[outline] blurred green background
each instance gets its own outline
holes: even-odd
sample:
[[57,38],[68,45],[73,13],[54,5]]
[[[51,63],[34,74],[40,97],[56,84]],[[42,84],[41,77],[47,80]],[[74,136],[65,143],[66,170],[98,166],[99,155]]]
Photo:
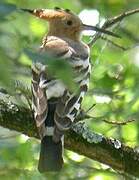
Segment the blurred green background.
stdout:
[[[87,111],[95,102],[96,106],[87,113],[93,118],[85,121],[92,130],[103,134],[108,137],[113,137],[118,139],[127,145],[138,149],[139,139],[139,45],[139,14],[134,15],[126,18],[111,29],[122,37],[121,39],[116,39],[111,37],[107,37],[122,46],[127,47],[133,47],[126,51],[112,45],[106,40],[98,40],[91,49],[91,54],[92,72],[89,90],[83,102],[83,109]],[[13,95],[13,94],[21,100],[20,105],[29,106],[20,92],[15,95],[13,83],[14,80],[20,80],[24,86],[30,87],[31,74],[30,71],[31,60],[28,56],[25,50],[28,49],[36,51],[41,43],[42,37],[47,31],[47,23],[20,11],[16,10],[16,6],[24,8],[52,8],[56,6],[73,10],[74,12],[78,14],[84,10],[97,10],[100,16],[100,19],[107,19],[125,11],[139,7],[139,1],[137,0],[82,0],[24,0],[5,0],[0,2],[0,87],[5,88]],[[65,150],[65,157],[64,155],[65,164],[63,170],[59,173],[49,173],[45,175],[41,175],[37,170],[37,163],[39,154],[39,141],[33,138],[29,138],[19,133],[7,130],[1,127],[0,130],[0,179],[7,180],[36,180],[53,179],[68,180],[72,179],[103,180],[114,180],[125,179],[110,168],[95,161],[86,158],[70,151]],[[104,120],[109,121],[124,122],[126,121],[133,120],[135,121],[122,126],[115,124],[114,125],[104,122]],[[90,39],[84,37],[85,42]],[[90,21],[94,21],[92,17]],[[12,3],[13,5],[6,3]]]

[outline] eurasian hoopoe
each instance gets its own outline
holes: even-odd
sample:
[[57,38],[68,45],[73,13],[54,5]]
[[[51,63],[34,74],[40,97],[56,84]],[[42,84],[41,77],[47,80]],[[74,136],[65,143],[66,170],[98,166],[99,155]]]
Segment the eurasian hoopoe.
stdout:
[[108,34],[108,35],[117,36],[111,32],[106,30],[100,29],[96,27],[83,24],[79,17],[72,12],[68,9],[56,8],[50,10],[48,9],[34,9],[36,10],[22,9],[40,18],[48,21],[49,25],[49,29],[47,35],[43,39],[42,46],[40,47],[40,51],[44,51],[52,57],[57,57],[64,60],[70,64],[77,76],[74,80],[78,85],[80,91],[76,92],[71,92],[61,80],[57,79],[48,77],[45,69],[47,68],[46,64],[42,65],[38,68],[38,65],[33,65],[32,70],[32,86],[33,102],[32,100],[35,121],[41,138],[41,149],[39,163],[38,168],[40,172],[51,171],[57,171],[61,169],[63,164],[62,151],[64,134],[71,126],[79,111],[84,95],[88,88],[90,74],[91,70],[91,66],[89,60],[90,52],[89,48],[86,44],[81,41],[81,34],[83,30],[93,30]]

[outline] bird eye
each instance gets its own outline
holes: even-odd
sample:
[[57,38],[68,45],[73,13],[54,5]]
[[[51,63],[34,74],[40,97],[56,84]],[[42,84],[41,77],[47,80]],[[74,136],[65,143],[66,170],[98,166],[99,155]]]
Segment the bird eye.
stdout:
[[68,20],[67,23],[67,25],[71,26],[73,23],[71,20]]

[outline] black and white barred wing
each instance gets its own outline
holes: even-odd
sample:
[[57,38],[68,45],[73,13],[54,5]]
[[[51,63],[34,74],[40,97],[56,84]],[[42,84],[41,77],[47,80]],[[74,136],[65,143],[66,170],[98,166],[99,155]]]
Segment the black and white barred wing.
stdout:
[[48,110],[47,100],[46,91],[46,87],[43,87],[42,85],[46,80],[46,75],[44,71],[44,66],[38,63],[32,65],[32,107],[34,115],[35,121],[36,121],[36,125],[38,129],[40,137],[43,138],[45,130],[45,121],[47,116]]
[[[64,133],[66,131],[70,128],[72,123],[77,115],[78,112],[80,108],[82,100],[86,91],[88,87],[90,74],[90,67],[89,58],[88,56],[89,52],[85,53],[85,57],[84,55],[81,56],[77,54],[71,46],[64,41],[57,39],[56,41],[52,41],[47,43],[45,47],[47,51],[50,48],[52,54],[56,54],[59,58],[63,59],[72,66],[73,69],[76,75],[76,77],[74,80],[78,85],[79,88],[77,92],[73,92],[69,91],[66,87],[59,99],[56,108],[54,117],[55,125],[53,139],[56,142],[58,142]],[[54,46],[54,48],[51,47]]]
[[[88,82],[89,84],[90,69],[90,65],[88,55],[87,53],[87,57],[86,57],[78,55],[68,43],[60,39],[53,37],[49,39],[48,39],[43,42],[43,46],[41,48],[42,51],[44,51],[53,57],[57,57],[63,59],[69,63],[72,67],[76,75],[75,81],[78,85],[79,86],[79,90],[76,94],[76,92],[70,92],[66,87],[62,86],[62,82],[59,81],[61,80],[52,80],[45,84],[46,90],[43,86],[38,88],[36,88],[35,92],[38,91],[40,96],[39,97],[37,93],[36,95],[36,100],[34,101],[38,108],[35,110],[37,116],[35,116],[36,121],[38,124],[39,129],[40,129],[46,132],[47,130],[47,126],[45,131],[44,129],[44,122],[47,116],[48,109],[47,104],[47,99],[49,99],[56,96],[57,94],[58,100],[54,116],[55,126],[54,128],[53,139],[55,142],[59,142],[61,138],[65,131],[67,131],[71,126],[71,125],[75,118],[80,108],[81,103],[84,95],[87,90]],[[42,78],[39,83],[40,85],[42,81],[46,80]],[[56,93],[56,87],[60,87],[57,90],[58,92]],[[35,87],[35,83],[34,82],[33,87]],[[51,97],[48,96],[51,94]],[[40,105],[43,104],[43,107]],[[46,133],[41,133],[44,134]]]

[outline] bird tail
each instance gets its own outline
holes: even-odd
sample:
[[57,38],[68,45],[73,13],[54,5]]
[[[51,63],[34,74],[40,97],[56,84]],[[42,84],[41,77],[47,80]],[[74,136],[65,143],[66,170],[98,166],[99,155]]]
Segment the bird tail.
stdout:
[[38,170],[42,173],[49,171],[58,171],[62,168],[63,162],[62,154],[63,148],[62,138],[59,138],[58,141],[54,141],[53,139],[55,123],[54,121],[54,117],[58,100],[57,98],[52,98],[48,100],[47,101],[46,88],[46,84],[45,84],[47,80],[46,74],[43,69],[42,65],[35,64],[32,68],[32,73],[33,77],[32,84],[33,103],[34,117],[35,120],[38,128],[41,139],[41,148],[39,162],[38,166]]
[[38,171],[39,169],[40,173],[43,173],[49,171],[59,171],[62,167],[63,163],[62,152],[62,141],[60,141],[57,143],[54,142],[52,138],[52,136],[44,136],[42,140],[41,141],[41,148],[39,162],[38,167]]

